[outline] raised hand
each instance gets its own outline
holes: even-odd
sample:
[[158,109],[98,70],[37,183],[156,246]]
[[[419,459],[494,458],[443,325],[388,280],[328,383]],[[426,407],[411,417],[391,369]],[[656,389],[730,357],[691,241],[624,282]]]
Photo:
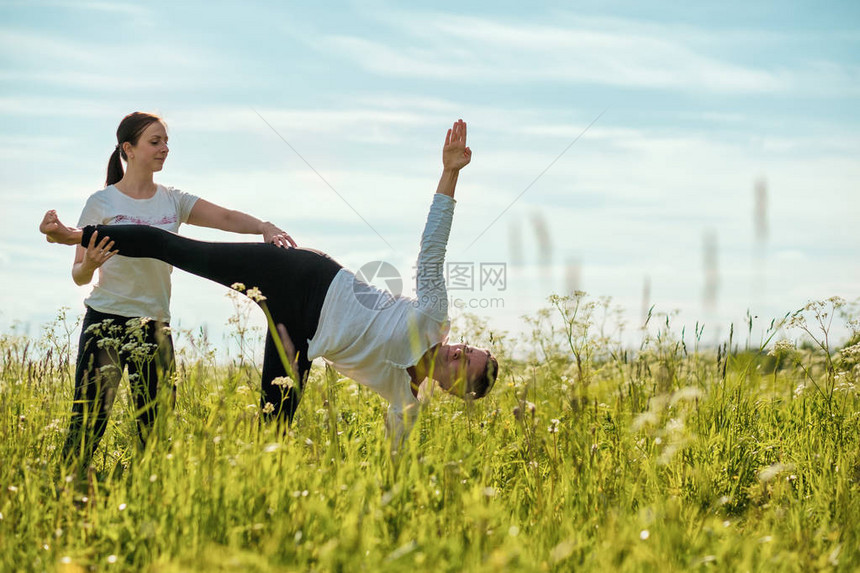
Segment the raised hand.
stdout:
[[470,148],[466,146],[467,124],[461,119],[453,124],[452,128],[448,130],[443,149],[443,166],[445,170],[449,170],[458,171],[470,163],[472,153]]

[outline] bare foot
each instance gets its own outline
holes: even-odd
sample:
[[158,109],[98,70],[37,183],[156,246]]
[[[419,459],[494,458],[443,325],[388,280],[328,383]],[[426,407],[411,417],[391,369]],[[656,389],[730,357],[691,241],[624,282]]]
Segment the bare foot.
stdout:
[[46,235],[46,240],[51,243],[56,243],[68,245],[79,245],[83,234],[81,230],[63,225],[58,218],[56,211],[50,209],[45,215],[39,227],[39,231]]

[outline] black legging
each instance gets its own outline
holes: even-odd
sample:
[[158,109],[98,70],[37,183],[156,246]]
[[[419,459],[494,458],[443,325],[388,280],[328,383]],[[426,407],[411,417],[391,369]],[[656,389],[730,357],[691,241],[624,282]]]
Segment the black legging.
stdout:
[[[164,328],[168,323],[104,313],[88,307],[81,328],[76,365],[74,398],[69,429],[62,451],[63,460],[67,465],[77,461],[79,470],[86,467],[105,432],[122,372],[127,366],[130,385],[135,406],[140,445],[145,446],[157,415],[158,405],[157,396],[159,385],[163,380],[169,382],[174,369],[174,354],[172,336]],[[175,386],[171,383],[171,404],[175,395]]]
[[[110,237],[119,255],[137,258],[155,258],[185,271],[230,287],[235,283],[243,283],[247,289],[257,287],[266,298],[266,304],[275,323],[284,325],[297,350],[300,385],[304,382],[311,365],[308,359],[308,341],[315,335],[323,303],[331,282],[342,267],[327,255],[316,250],[300,248],[286,249],[263,243],[218,243],[198,241],[150,226],[134,225],[100,225],[84,227],[81,245],[88,245],[93,232],[97,230],[99,238]],[[283,387],[271,384],[275,378],[288,375],[278,355],[272,334],[267,331],[263,362],[261,408],[270,402],[275,409],[265,417],[291,422],[298,404],[300,392],[287,392],[285,397]]]

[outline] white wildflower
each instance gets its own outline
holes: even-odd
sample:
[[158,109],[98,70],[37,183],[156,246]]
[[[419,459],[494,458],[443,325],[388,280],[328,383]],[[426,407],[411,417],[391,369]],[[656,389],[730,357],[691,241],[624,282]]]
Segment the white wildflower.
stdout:
[[789,464],[777,463],[761,470],[758,474],[758,478],[761,483],[766,483],[781,473],[794,469],[794,464]]
[[266,403],[262,411],[265,414],[269,414],[273,413],[275,409],[273,404],[270,402],[266,402]]
[[826,300],[831,304],[834,309],[838,309],[846,304],[846,300],[839,296],[833,296]]
[[550,551],[550,558],[554,563],[558,563],[567,559],[573,554],[574,548],[573,543],[568,540],[563,540]]
[[637,431],[648,425],[656,425],[659,420],[658,416],[653,411],[649,411],[637,415],[634,419],[632,425],[632,430]]
[[700,388],[693,386],[687,386],[676,391],[672,396],[670,403],[673,406],[681,401],[694,401],[704,395]]
[[239,292],[244,292],[246,288],[244,284],[240,282],[236,282],[231,285],[231,289],[235,290]]
[[289,377],[285,377],[277,377],[272,380],[272,384],[286,389],[292,389],[296,383]]
[[794,352],[795,348],[794,344],[789,340],[778,340],[773,346],[767,355],[774,356],[782,356],[787,355]]
[[840,350],[840,353],[845,361],[851,363],[860,361],[860,342],[859,342],[851,346],[846,347]]
[[266,297],[262,293],[257,287],[253,287],[245,293],[247,297],[256,302],[261,302],[266,300]]
[[668,465],[671,461],[674,456],[680,449],[680,444],[674,443],[669,443],[665,448],[657,460],[658,464],[663,465]]
[[835,567],[839,564],[839,556],[842,548],[842,544],[840,543],[832,550],[828,557],[828,563]]

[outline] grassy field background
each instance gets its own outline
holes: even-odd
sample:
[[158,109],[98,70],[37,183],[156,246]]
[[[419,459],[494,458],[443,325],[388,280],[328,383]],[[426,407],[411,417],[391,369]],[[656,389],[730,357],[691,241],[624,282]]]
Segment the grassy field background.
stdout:
[[[180,333],[177,407],[159,420],[154,438],[143,452],[137,451],[133,412],[124,382],[107,432],[86,480],[63,474],[58,462],[71,401],[75,335],[73,321],[60,316],[38,340],[7,332],[0,340],[0,570],[98,571],[593,571],[694,570],[773,571],[856,570],[860,565],[860,352],[856,306],[837,299],[812,304],[764,328],[764,338],[750,340],[758,325],[739,327],[717,348],[699,348],[701,330],[676,332],[669,317],[652,317],[639,348],[622,348],[618,331],[607,332],[608,302],[579,296],[551,299],[549,307],[528,319],[531,337],[514,341],[471,319],[460,330],[471,343],[491,345],[504,368],[491,396],[470,405],[436,393],[421,417],[403,453],[393,461],[384,434],[385,403],[371,391],[316,366],[293,427],[285,437],[259,422],[259,372],[251,357],[259,333],[247,328],[247,309],[239,308],[233,327],[239,352],[220,365],[209,342],[193,333]],[[833,320],[847,323],[854,338],[836,344],[828,337]]]

